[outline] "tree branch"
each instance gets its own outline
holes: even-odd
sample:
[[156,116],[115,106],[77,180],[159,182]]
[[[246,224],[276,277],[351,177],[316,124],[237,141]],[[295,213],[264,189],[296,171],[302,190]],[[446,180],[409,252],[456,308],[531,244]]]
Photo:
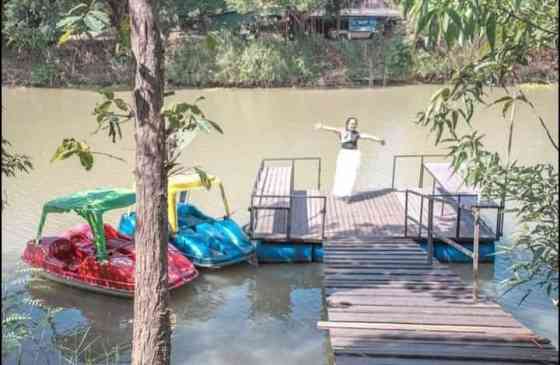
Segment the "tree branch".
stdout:
[[102,152],[98,152],[92,151],[91,154],[106,156],[107,157],[118,160],[124,163],[128,162],[124,159],[120,157],[107,153]]

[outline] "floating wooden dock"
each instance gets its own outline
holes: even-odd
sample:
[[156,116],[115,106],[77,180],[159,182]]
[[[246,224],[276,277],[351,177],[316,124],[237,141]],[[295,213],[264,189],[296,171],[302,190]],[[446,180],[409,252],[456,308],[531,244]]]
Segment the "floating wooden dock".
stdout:
[[[258,216],[254,223],[254,238],[272,242],[279,241],[321,242],[325,239],[332,239],[352,237],[387,237],[400,238],[409,237],[426,238],[427,232],[428,211],[425,206],[421,211],[420,197],[410,195],[408,205],[408,222],[405,230],[405,192],[391,189],[380,189],[382,190],[356,192],[351,201],[346,202],[329,195],[326,191],[310,190],[295,190],[291,199],[285,196],[276,198],[262,198],[255,206],[259,211]],[[439,203],[434,211],[434,230],[444,237],[455,238],[457,233],[457,206]],[[472,241],[473,235],[474,219],[472,213],[463,211],[460,218],[460,232],[458,241]],[[483,222],[481,236],[482,241],[494,241],[496,237],[495,231]],[[322,237],[323,229],[323,200],[316,198],[310,200],[309,196],[316,197],[325,196],[326,212],[324,219],[324,237]],[[287,238],[288,217],[290,217],[291,230],[290,239]],[[288,212],[291,207],[291,216]]]
[[[428,248],[434,237],[449,241],[475,241],[475,251],[479,241],[495,241],[501,232],[499,213],[503,207],[487,206],[498,209],[496,232],[483,221],[475,218],[484,206],[479,205],[473,210],[461,207],[459,194],[441,193],[429,196],[414,190],[399,191],[391,188],[358,193],[347,203],[320,192],[320,179],[316,189],[294,190],[294,166],[297,159],[287,159],[288,166],[268,166],[263,162],[259,170],[251,198],[249,234],[254,238],[271,242],[323,242],[324,290],[328,319],[318,324],[320,328],[328,330],[336,365],[382,364],[387,365],[439,365],[558,364],[558,353],[547,339],[539,337],[518,322],[491,299],[478,294],[477,288],[466,284],[446,266],[434,260],[413,239],[428,238]],[[477,262],[479,251],[465,252]],[[477,276],[478,264],[472,263]],[[441,166],[432,166],[436,172]],[[426,198],[430,209],[424,206]]]
[[324,243],[324,292],[329,320],[319,323],[319,327],[329,331],[331,345],[337,365],[382,364],[386,365],[447,364],[463,365],[472,364],[558,364],[558,353],[548,340],[537,336],[518,322],[491,299],[483,297],[474,298],[472,287],[463,283],[457,275],[436,261],[431,265],[426,263],[426,253],[411,239],[382,239],[330,240]]

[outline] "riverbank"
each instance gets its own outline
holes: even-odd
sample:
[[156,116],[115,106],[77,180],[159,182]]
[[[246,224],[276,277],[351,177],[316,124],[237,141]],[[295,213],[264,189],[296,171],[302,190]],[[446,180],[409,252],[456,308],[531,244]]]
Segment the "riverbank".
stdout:
[[[257,39],[245,40],[227,33],[212,37],[186,37],[166,42],[166,81],[169,88],[212,88],[216,87],[257,88],[295,87],[302,88],[343,88],[372,87],[421,83],[444,83],[451,78],[453,70],[477,57],[477,52],[451,52],[447,54],[414,49],[404,37],[396,35],[365,41],[329,40],[319,36],[308,35],[289,42],[274,35],[266,35]],[[129,55],[115,51],[117,45],[112,41],[81,41],[34,52],[18,52],[4,48],[2,54],[2,86],[33,86],[37,87],[95,89],[101,87],[111,87],[119,89],[131,89],[134,63]],[[517,67],[518,82],[539,83],[558,82],[558,50],[534,50],[531,55],[531,62]]]

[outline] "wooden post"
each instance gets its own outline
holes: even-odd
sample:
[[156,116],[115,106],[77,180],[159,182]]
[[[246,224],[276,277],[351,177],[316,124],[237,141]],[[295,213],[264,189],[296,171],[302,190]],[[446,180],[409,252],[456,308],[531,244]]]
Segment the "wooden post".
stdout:
[[391,188],[394,189],[395,189],[395,185],[396,169],[396,156],[393,156],[393,161],[392,178],[392,183]]
[[459,194],[457,195],[458,199],[457,211],[456,228],[456,238],[458,241],[460,237],[460,233],[461,215],[461,195]]
[[419,188],[423,188],[423,184],[424,166],[424,156],[421,156],[420,169],[419,184]]
[[428,238],[427,247],[428,251],[427,255],[428,255],[427,261],[429,265],[432,265],[433,259],[433,210],[434,202],[433,198],[429,198],[428,205]]
[[405,205],[404,212],[405,210],[404,223],[404,237],[406,238],[408,235],[408,212],[408,197],[409,193],[408,188],[405,192]]
[[287,215],[287,240],[290,240],[291,236],[291,232],[292,226],[291,227],[292,211],[292,206],[294,195],[294,178],[295,160],[291,159],[291,171],[290,192],[288,203],[289,201],[289,203]]
[[474,223],[474,231],[473,254],[473,297],[475,301],[478,301],[479,283],[479,251],[480,229],[480,207],[473,207]]
[[422,232],[423,214],[424,197],[422,194],[420,197],[420,208],[419,221],[418,238],[421,238]]

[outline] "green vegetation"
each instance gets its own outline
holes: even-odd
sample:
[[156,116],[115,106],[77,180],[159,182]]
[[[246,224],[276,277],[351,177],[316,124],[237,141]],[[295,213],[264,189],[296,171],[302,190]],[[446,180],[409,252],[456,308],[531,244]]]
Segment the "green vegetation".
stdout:
[[[456,170],[465,169],[467,181],[481,189],[483,196],[506,203],[517,219],[518,224],[522,227],[512,246],[505,249],[514,259],[512,270],[513,274],[506,284],[510,289],[529,282],[538,284],[558,304],[559,182],[558,170],[550,164],[523,165],[512,159],[511,152],[513,143],[521,143],[515,135],[516,109],[524,107],[533,111],[535,127],[540,128],[554,149],[558,152],[558,141],[553,137],[533,104],[525,95],[519,85],[519,66],[527,65],[533,49],[552,49],[558,46],[558,1],[488,1],[464,0],[460,1],[412,0],[402,3],[416,21],[416,36],[425,36],[432,52],[450,54],[456,49],[463,50],[474,46],[480,53],[464,64],[453,64],[451,84],[435,92],[426,110],[418,113],[417,124],[429,128],[435,135],[435,144],[448,148]],[[504,133],[508,148],[505,156],[484,146],[484,136],[475,131],[476,109],[501,105],[503,117],[509,126]],[[485,90],[489,86],[501,88],[506,95],[496,100],[489,100]],[[458,131],[464,124],[472,131],[462,135]]]
[[[480,13],[466,5],[435,1],[427,3],[409,0],[398,0],[416,32],[412,35],[388,34],[381,40],[347,42],[328,40],[320,35],[305,33],[296,26],[295,41],[286,41],[275,26],[266,26],[266,14],[279,14],[288,7],[302,11],[324,7],[333,17],[346,1],[294,0],[277,0],[273,1],[239,0],[188,1],[166,0],[161,2],[158,10],[161,29],[165,39],[167,78],[172,85],[191,87],[223,86],[260,87],[295,86],[348,86],[373,85],[370,79],[387,82],[443,82],[451,79],[452,71],[472,62],[486,52],[490,43],[484,41],[487,34],[494,38],[498,35],[494,14],[502,8]],[[126,4],[118,0],[55,0],[11,0],[3,4],[3,47],[5,51],[3,77],[3,83],[35,86],[58,87],[131,85],[134,64],[130,48],[130,21]],[[540,46],[532,49],[531,62],[518,70],[518,77],[524,81],[558,80],[557,72],[549,72],[558,57]],[[239,34],[240,23],[248,21],[258,22],[264,27],[258,38],[244,41]],[[224,22],[210,17],[231,10],[240,11]],[[213,31],[217,42],[207,42],[204,38]],[[468,14],[468,20],[460,24],[462,14]],[[176,33],[171,37],[171,29],[180,31],[178,42]]]
[[[373,40],[356,42],[344,40],[332,41],[317,35],[301,36],[290,42],[280,37],[264,37],[252,40],[243,40],[230,32],[223,31],[202,39],[187,38],[177,49],[171,57],[168,67],[168,81],[177,86],[200,87],[216,85],[225,86],[253,86],[266,87],[298,85],[302,86],[353,85],[367,84],[369,76],[369,56],[375,54],[383,60],[383,53],[380,45]],[[404,40],[396,38],[385,51],[387,67],[386,72],[390,79],[402,80],[412,68],[410,48]],[[383,62],[378,60],[374,65],[374,76],[377,81],[383,79]]]

